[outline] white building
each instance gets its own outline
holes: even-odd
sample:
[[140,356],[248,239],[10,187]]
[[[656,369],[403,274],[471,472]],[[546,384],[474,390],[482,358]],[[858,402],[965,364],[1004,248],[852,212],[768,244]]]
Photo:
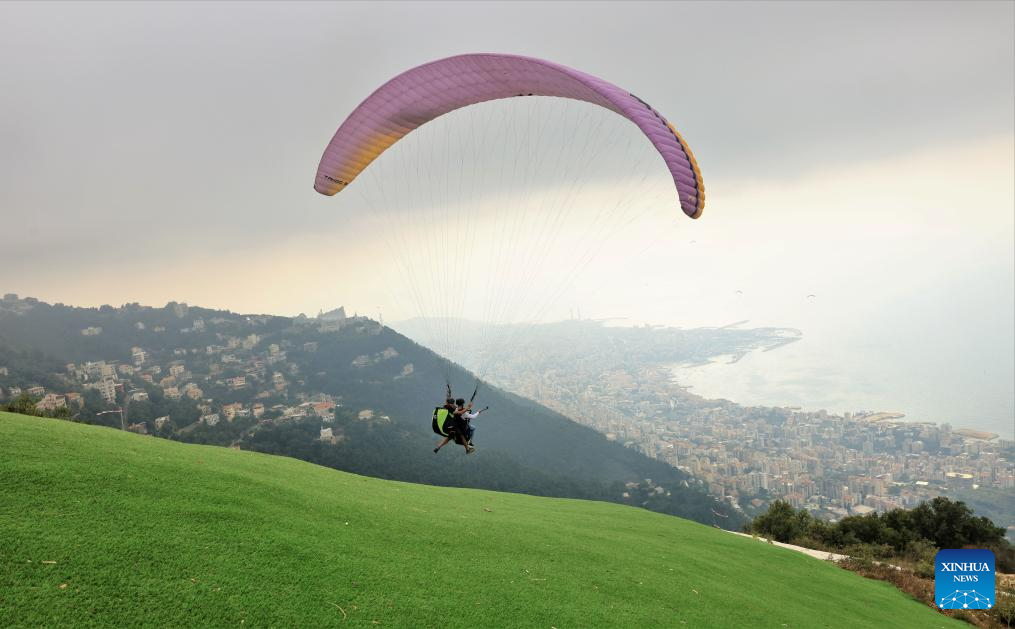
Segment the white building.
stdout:
[[116,367],[118,366],[114,363],[108,363],[102,362],[99,366],[99,377],[103,380],[116,380],[117,376]]
[[61,407],[66,407],[66,400],[65,396],[52,393],[48,393],[41,401],[36,404],[37,409],[51,412]]
[[183,391],[184,394],[191,399],[197,400],[203,397],[203,390],[199,388],[195,383],[189,383],[184,386]]
[[110,379],[104,379],[91,385],[95,390],[97,390],[106,402],[112,404],[116,402],[116,385],[114,381]]

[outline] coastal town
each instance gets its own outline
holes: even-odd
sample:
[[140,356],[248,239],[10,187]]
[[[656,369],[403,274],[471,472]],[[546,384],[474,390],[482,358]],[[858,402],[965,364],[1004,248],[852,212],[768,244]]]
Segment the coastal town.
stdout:
[[[900,413],[859,409],[841,414],[790,407],[752,407],[697,395],[679,382],[679,366],[702,363],[721,357],[737,359],[752,351],[768,351],[799,338],[799,330],[739,327],[691,329],[652,327],[612,327],[599,322],[577,320],[527,327],[510,352],[498,351],[485,376],[494,384],[545,405],[615,441],[695,475],[712,495],[750,516],[762,511],[776,498],[828,520],[910,507],[938,496],[983,496],[993,504],[1010,503],[1015,487],[1015,441],[995,434],[952,425],[913,421]],[[464,348],[458,358],[482,357],[486,346],[478,342]],[[1003,507],[998,516],[1015,538],[1015,517]]]
[[[94,360],[66,363],[61,371],[47,374],[48,387],[36,382],[20,383],[21,378],[6,365],[0,367],[0,401],[11,401],[29,395],[36,411],[75,419],[81,414],[112,417],[111,424],[139,434],[185,435],[199,429],[230,426],[242,427],[235,444],[262,425],[313,417],[322,420],[321,441],[335,441],[341,438],[328,427],[342,401],[307,386],[299,362],[290,359],[290,352],[304,356],[318,351],[318,343],[312,340],[295,346],[287,336],[268,328],[270,317],[204,317],[192,314],[186,303],[169,304],[177,323],[170,332],[164,325],[147,326],[142,320],[131,323],[134,330],[158,335],[173,334],[195,341],[172,348],[132,346],[127,357],[96,356]],[[381,330],[378,324],[364,317],[346,315],[343,307],[311,318],[305,317],[294,319],[294,328],[326,333],[356,328],[370,335]],[[0,301],[0,310],[21,314],[29,312],[38,301],[9,294]],[[356,356],[351,365],[360,367],[399,356],[390,347],[377,355]],[[86,326],[77,331],[81,337],[99,337],[109,333],[100,326]],[[361,419],[374,420],[374,410],[366,408],[355,411]],[[402,368],[411,372],[411,364]]]
[[[903,421],[902,413],[858,411],[842,415],[784,407],[746,407],[724,400],[709,400],[693,394],[674,380],[673,371],[663,366],[628,368],[615,365],[604,373],[589,364],[587,369],[564,369],[543,365],[541,370],[528,372],[507,367],[498,372],[501,384],[523,396],[530,397],[606,435],[605,436],[702,478],[711,494],[749,512],[777,497],[829,520],[911,506],[936,496],[983,488],[1015,490],[1015,443],[992,434],[940,424]],[[529,352],[523,358],[529,366],[538,360]]]

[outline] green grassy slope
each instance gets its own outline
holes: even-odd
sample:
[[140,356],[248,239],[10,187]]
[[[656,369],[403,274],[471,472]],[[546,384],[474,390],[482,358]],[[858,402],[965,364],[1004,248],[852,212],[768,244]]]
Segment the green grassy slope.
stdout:
[[676,518],[618,505],[406,484],[356,476],[286,458],[147,438],[103,428],[0,413],[0,625],[262,626],[537,627],[930,627],[963,626],[909,599],[886,584],[866,580],[823,562]]

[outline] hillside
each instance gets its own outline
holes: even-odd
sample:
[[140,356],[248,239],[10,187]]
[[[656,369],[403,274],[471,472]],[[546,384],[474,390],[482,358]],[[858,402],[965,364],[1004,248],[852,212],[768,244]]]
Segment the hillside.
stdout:
[[[0,368],[0,389],[10,391],[38,385],[48,392],[80,391],[84,406],[72,409],[80,421],[120,426],[118,414],[101,412],[127,404],[126,425],[170,439],[251,449],[299,458],[334,468],[387,479],[543,495],[625,502],[711,524],[719,511],[721,524],[737,529],[743,521],[739,513],[708,496],[701,484],[668,464],[646,457],[531,401],[485,385],[476,401],[491,408],[476,422],[478,453],[466,458],[461,448],[449,447],[436,456],[431,451],[437,440],[429,425],[433,407],[442,401],[446,373],[460,395],[471,394],[475,377],[405,337],[368,319],[349,317],[339,321],[238,314],[171,303],[160,309],[131,304],[122,307],[78,308],[24,299],[0,302]],[[101,399],[97,387],[107,382],[115,393],[115,402]],[[333,405],[326,417],[314,411],[313,402]],[[332,429],[333,443],[320,441],[321,429]],[[238,406],[241,412],[230,418],[225,409]]]
[[148,438],[100,427],[3,413],[0,419],[0,624],[7,626],[73,625],[232,626],[543,627],[938,627],[965,626],[909,599],[884,583],[868,581],[829,564],[687,521],[621,505],[417,485],[361,477],[282,457]]

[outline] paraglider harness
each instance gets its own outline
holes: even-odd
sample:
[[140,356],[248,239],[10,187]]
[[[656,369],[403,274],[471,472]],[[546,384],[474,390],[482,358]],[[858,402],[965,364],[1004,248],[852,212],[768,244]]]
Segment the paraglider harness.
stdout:
[[432,424],[432,428],[435,433],[444,437],[453,437],[455,432],[452,413],[447,408],[443,407],[436,407],[433,414]]
[[[441,406],[434,409],[432,420],[432,428],[435,433],[443,437],[450,437],[456,442],[460,443],[467,439],[468,427],[468,421],[463,419],[456,421],[453,412],[445,406]],[[478,392],[479,383],[477,382],[475,389],[469,401],[470,405],[473,402]],[[451,391],[450,383],[446,383],[447,395],[447,399],[453,399]]]

